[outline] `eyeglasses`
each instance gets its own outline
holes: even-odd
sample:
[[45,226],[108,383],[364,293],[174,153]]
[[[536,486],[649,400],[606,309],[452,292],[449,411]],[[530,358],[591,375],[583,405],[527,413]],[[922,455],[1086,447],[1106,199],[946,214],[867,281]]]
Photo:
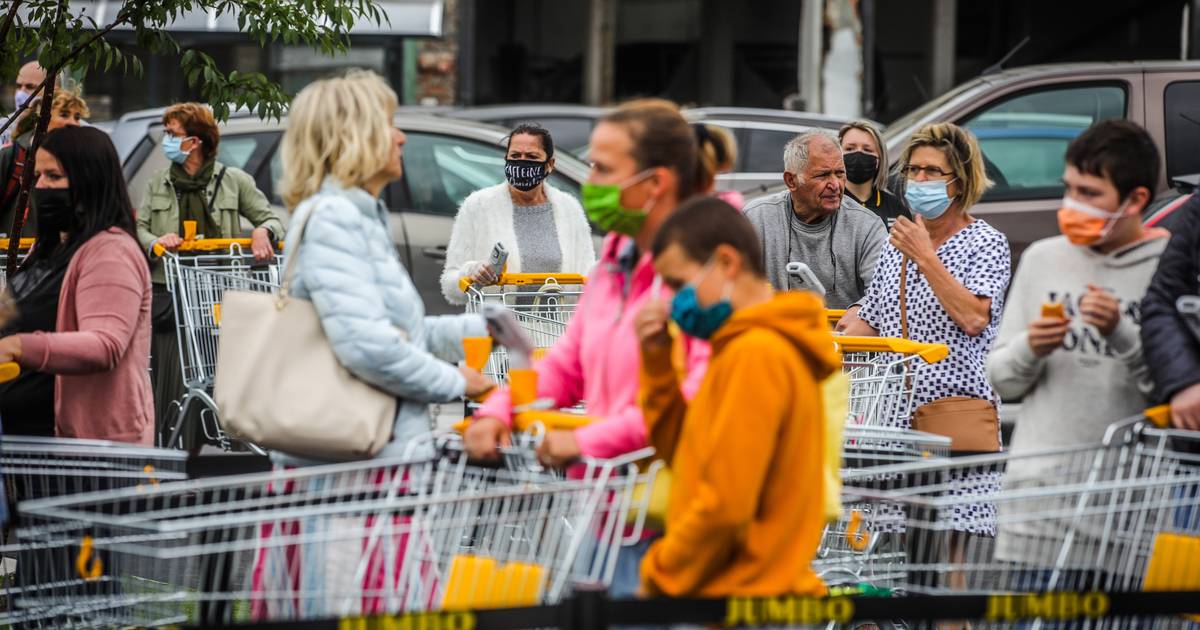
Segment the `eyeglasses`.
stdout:
[[903,171],[908,178],[915,178],[923,172],[927,177],[933,179],[951,177],[953,173],[943,171],[937,167],[929,166],[924,167],[913,165],[908,165],[904,167]]

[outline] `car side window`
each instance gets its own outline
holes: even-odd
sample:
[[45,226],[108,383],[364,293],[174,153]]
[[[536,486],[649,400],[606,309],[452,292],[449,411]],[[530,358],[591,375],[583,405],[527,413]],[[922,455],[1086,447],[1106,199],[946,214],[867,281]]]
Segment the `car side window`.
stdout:
[[1200,142],[1200,81],[1172,82],[1165,88],[1164,97],[1165,148],[1167,173],[1168,178],[1200,173],[1200,152],[1195,151]]
[[976,112],[958,123],[976,135],[983,153],[986,172],[995,185],[983,196],[983,201],[1052,198],[1062,193],[1061,177],[1065,166],[1065,152],[1071,141],[1090,125],[1101,120],[1124,117],[1126,109],[1126,92],[1122,86],[1115,84],[1088,84],[1064,87],[1058,86],[1037,89],[1012,96]]
[[739,163],[734,172],[753,173],[780,173],[784,170],[783,159],[784,148],[789,141],[798,135],[798,131],[747,128],[745,132],[747,137],[745,156],[739,158]]

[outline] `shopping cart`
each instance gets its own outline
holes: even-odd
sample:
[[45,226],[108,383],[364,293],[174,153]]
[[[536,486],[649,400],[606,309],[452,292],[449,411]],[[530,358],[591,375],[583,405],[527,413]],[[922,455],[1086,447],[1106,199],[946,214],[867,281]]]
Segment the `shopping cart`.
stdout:
[[[159,449],[95,440],[43,437],[5,436],[0,447],[0,459],[10,511],[20,523],[21,506],[25,501],[66,496],[88,492],[132,488],[144,490],[163,484],[186,479],[187,455],[177,450]],[[58,608],[45,603],[58,595],[87,587],[84,578],[67,568],[73,568],[78,557],[78,537],[48,530],[16,540],[10,530],[0,548],[0,564],[3,568],[0,584],[0,626],[56,627],[61,626]]]
[[560,601],[574,580],[610,581],[618,548],[637,539],[619,526],[637,509],[632,489],[658,469],[639,474],[633,462],[641,453],[619,460],[584,462],[578,475],[567,478],[530,467],[517,470],[474,468],[452,450],[433,458],[337,464],[28,502],[20,535],[32,538],[69,532],[104,561],[91,582],[69,594],[59,592],[42,604],[69,608],[70,614],[102,621],[98,625],[147,625],[305,619]]
[[907,427],[913,411],[915,386],[919,379],[922,365],[935,363],[946,358],[950,351],[944,344],[930,344],[892,338],[834,336],[835,342],[843,356],[843,370],[851,377],[848,425]]
[[[845,475],[844,498],[859,506],[855,529],[847,534],[847,545],[862,548],[856,580],[900,592],[926,594],[1114,590],[1119,591],[1195,590],[1200,587],[1200,455],[1196,455],[1200,437],[1195,433],[1158,428],[1140,417],[1112,424],[1102,442],[1019,454],[1001,453],[882,467]],[[1002,483],[980,483],[980,474],[1002,474]],[[1165,414],[1155,413],[1154,423],[1165,427]]]
[[[25,258],[34,244],[35,239],[31,238],[22,238],[19,243],[17,255],[18,259],[18,266]],[[0,241],[0,246],[4,246],[0,251],[0,270],[6,269],[8,257],[7,248],[8,239],[3,237]],[[0,272],[0,293],[7,287],[7,273]]]
[[[577,274],[502,274],[495,287],[479,287],[464,278],[459,285],[467,296],[467,313],[482,313],[485,304],[497,304],[505,306],[515,314],[518,321],[538,349],[548,349],[562,335],[582,294],[586,278]],[[509,366],[505,348],[494,349],[483,373],[499,383],[506,383]]]
[[[255,451],[257,447],[230,439],[220,427],[218,407],[212,397],[221,315],[221,304],[226,290],[265,292],[275,292],[281,281],[284,257],[280,252],[270,263],[257,263],[249,253],[250,239],[202,239],[185,241],[178,253],[172,254],[156,249],[163,256],[167,285],[171,293],[176,322],[181,372],[187,390],[183,398],[177,402],[178,410],[174,423],[167,423],[171,430],[162,446],[181,447],[180,438],[188,422],[198,417],[204,438],[230,451],[240,444]],[[199,405],[199,414],[190,413],[195,405]]]

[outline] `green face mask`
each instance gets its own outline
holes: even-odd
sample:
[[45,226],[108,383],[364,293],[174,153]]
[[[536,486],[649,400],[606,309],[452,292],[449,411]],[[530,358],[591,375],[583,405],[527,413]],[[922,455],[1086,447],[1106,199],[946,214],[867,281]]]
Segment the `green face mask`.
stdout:
[[634,181],[624,185],[618,184],[600,184],[584,183],[581,187],[582,205],[589,220],[603,230],[614,232],[629,236],[636,236],[640,231],[647,217],[647,212],[625,208],[621,204],[620,199],[621,193],[624,189],[641,181],[650,175],[648,170],[635,176]]

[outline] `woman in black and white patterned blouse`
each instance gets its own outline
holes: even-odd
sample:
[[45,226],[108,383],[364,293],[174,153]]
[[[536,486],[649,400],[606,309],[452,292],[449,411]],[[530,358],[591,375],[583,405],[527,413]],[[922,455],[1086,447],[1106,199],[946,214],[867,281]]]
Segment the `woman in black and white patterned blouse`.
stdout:
[[[907,264],[906,281],[908,337],[915,341],[947,344],[951,350],[947,360],[923,366],[914,393],[915,408],[942,398],[959,396],[989,400],[999,409],[1000,400],[986,377],[986,358],[994,343],[1011,273],[1010,249],[1006,237],[983,220],[972,217],[969,212],[991,183],[986,177],[982,153],[973,134],[951,123],[925,125],[912,136],[901,158],[908,181],[905,195],[915,219],[897,218],[857,317],[846,329],[846,335],[901,337],[899,290],[901,264]],[[956,531],[989,536],[995,535],[995,506],[991,502],[966,500],[946,516]],[[948,493],[971,497],[998,489],[999,472],[981,471],[957,476]],[[911,418],[892,418],[893,425],[908,429]]]

